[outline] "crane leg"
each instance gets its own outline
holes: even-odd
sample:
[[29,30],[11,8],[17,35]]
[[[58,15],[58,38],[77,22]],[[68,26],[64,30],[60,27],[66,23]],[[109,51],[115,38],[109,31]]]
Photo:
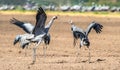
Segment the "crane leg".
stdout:
[[46,57],[46,53],[47,45],[46,45],[44,46],[43,47],[43,53],[44,57]]
[[45,45],[43,48],[43,50],[44,62],[46,61],[46,52],[48,45]]
[[73,43],[74,47],[78,48],[77,49],[76,54],[78,60],[78,56],[80,55],[79,50],[80,52],[81,44],[79,49],[78,44],[78,40],[74,38],[74,42]]
[[90,48],[88,46],[89,54],[89,59],[88,60],[90,64],[91,55],[90,52]]
[[76,39],[74,37],[73,45],[75,48],[76,44]]
[[25,49],[25,56],[27,56],[28,44]]
[[36,60],[36,48],[33,48],[33,60],[32,64],[34,64]]
[[76,62],[79,58],[80,52],[79,54],[80,50],[80,49],[78,45],[77,44],[76,42],[76,50],[77,48],[76,55]]
[[39,45],[40,44],[42,40],[41,39],[33,49],[33,60],[31,64],[34,64],[36,61],[36,50]]

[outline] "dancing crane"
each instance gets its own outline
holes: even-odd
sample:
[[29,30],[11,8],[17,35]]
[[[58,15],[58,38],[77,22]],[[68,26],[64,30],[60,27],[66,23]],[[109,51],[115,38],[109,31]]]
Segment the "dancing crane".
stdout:
[[[45,44],[49,44],[50,40],[50,34],[48,33],[50,28],[53,23],[54,20],[57,19],[57,15],[56,17],[55,15],[45,27],[45,22],[47,18],[46,14],[42,8],[40,7],[37,12],[36,19],[36,25],[34,26],[30,24],[21,22],[20,20],[19,23],[15,23],[14,20],[15,20],[16,21],[15,17],[13,21],[12,19],[11,22],[12,23],[22,28],[23,28],[24,31],[28,33],[27,34],[19,35],[15,38],[15,40],[14,44],[16,44],[19,40],[24,47],[25,44],[25,46],[32,42],[33,42],[37,43],[33,49],[33,65],[35,63],[36,59],[36,50],[39,44],[44,40]],[[30,29],[32,30],[29,30]]]
[[90,58],[91,58],[90,54],[90,50],[89,45],[90,47],[90,42],[88,36],[92,29],[93,29],[97,32],[95,33],[101,33],[103,26],[101,24],[94,22],[93,22],[88,26],[86,30],[84,30],[80,28],[77,27],[77,25],[76,27],[72,21],[68,22],[71,24],[71,30],[73,34],[74,39],[73,44],[75,46],[76,46],[76,42],[79,38],[81,40],[80,44],[80,48],[83,46],[87,46],[87,47],[89,50],[89,61],[90,63]]
[[[13,18],[10,20],[10,23],[11,23],[23,29],[25,32],[31,34],[35,26],[30,23],[23,22],[15,18]],[[17,35],[14,40],[14,45],[16,45],[17,43],[20,42],[20,45],[21,45],[22,49],[24,49],[26,47],[27,49],[28,45],[29,45],[28,41],[26,40],[26,41],[24,41],[24,43],[21,42],[21,38],[27,35],[26,34],[22,34],[22,35]],[[45,50],[47,49],[47,47],[49,44],[50,43],[50,34],[48,33],[48,30],[50,28],[50,25],[49,25],[51,23],[51,21],[49,22],[50,23],[45,26],[45,30],[47,34],[44,39],[45,46],[43,47],[43,50],[44,50],[44,56],[45,56]],[[25,51],[25,55],[26,55],[26,51]],[[27,42],[25,43],[25,42]],[[46,46],[46,47],[45,46]]]

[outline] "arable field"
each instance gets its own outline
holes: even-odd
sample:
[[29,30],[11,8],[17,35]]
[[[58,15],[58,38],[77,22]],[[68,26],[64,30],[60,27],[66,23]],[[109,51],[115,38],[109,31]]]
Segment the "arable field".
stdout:
[[[25,22],[29,22],[35,24],[35,14],[28,14],[30,15],[24,14],[0,14],[0,70],[119,70],[120,68],[120,18],[119,16],[115,17],[114,15],[112,16],[94,16],[86,14],[87,15],[78,15],[74,16],[64,15],[55,15],[59,17],[58,18],[52,26],[50,30],[51,37],[51,41],[50,44],[47,49],[46,56],[45,58],[43,55],[43,48],[44,44],[39,45],[39,47],[37,50],[37,57],[36,62],[34,65],[30,65],[30,64],[32,61],[32,49],[34,46],[32,43],[27,50],[27,54],[25,57],[25,50],[21,48],[20,49],[20,44],[13,45],[13,42],[16,35],[25,33],[22,29],[14,25],[9,22],[13,17],[20,20]],[[91,51],[91,63],[88,63],[88,50],[83,47],[80,50],[79,48],[79,53],[80,53],[78,57],[76,57],[77,47],[73,47],[73,38],[71,30],[71,26],[68,23],[69,20],[73,20],[73,21],[77,26],[82,28],[84,29],[93,21],[95,21],[103,25],[104,26],[103,31],[101,34],[96,34],[94,30],[89,34],[89,38],[91,43],[90,47]],[[47,24],[49,21],[51,17],[52,19],[53,14],[51,15],[49,14],[47,20]]]

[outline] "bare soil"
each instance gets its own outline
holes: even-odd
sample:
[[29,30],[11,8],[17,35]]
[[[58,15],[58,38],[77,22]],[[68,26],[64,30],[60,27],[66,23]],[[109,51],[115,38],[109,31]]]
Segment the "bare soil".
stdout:
[[[119,70],[120,68],[120,17],[110,17],[106,16],[102,17],[96,16],[98,17],[92,16],[83,16],[85,15],[71,16],[67,15],[65,16],[58,15],[57,14],[58,18],[52,26],[50,30],[51,37],[51,41],[50,44],[47,49],[46,53],[46,57],[43,56],[43,48],[44,44],[39,45],[39,47],[37,50],[37,59],[35,64],[34,65],[30,65],[30,64],[32,61],[32,49],[34,46],[32,43],[27,50],[27,56],[25,56],[25,49],[20,48],[20,45],[18,44],[14,46],[13,43],[15,36],[19,34],[24,34],[25,32],[20,28],[14,25],[9,22],[12,17],[13,19],[13,17],[25,22],[29,22],[35,24],[35,15],[23,15],[19,14],[15,15],[11,14],[11,15],[0,14],[0,70]],[[73,44],[73,38],[70,26],[68,23],[69,20],[73,20],[73,21],[77,26],[82,28],[84,29],[93,21],[95,21],[103,25],[104,26],[103,31],[101,34],[96,34],[94,30],[90,33],[89,38],[91,43],[90,47],[91,57],[91,63],[88,63],[88,49],[87,49],[84,47],[80,48],[82,49],[78,49],[79,46],[79,44],[77,45],[78,47],[74,47]],[[54,15],[48,15],[47,22],[48,23],[50,19]],[[76,52],[79,50],[79,54],[80,53],[78,57],[76,56]]]

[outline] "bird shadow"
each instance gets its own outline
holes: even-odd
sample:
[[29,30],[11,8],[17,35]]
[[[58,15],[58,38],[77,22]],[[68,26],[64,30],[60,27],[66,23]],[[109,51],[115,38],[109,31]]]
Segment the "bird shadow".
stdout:
[[45,64],[60,64],[69,63],[67,61],[63,60],[59,61],[57,61],[51,62],[42,62]]
[[[90,63],[88,64],[94,63],[98,63],[103,62],[107,59],[96,59],[98,60],[91,61],[89,62],[88,60],[84,60],[80,61],[70,62],[65,60],[61,60],[50,62],[43,62],[40,64],[61,64],[72,63],[76,63],[74,64],[79,63]],[[31,63],[28,65],[34,65],[36,63]]]
[[96,62],[101,62],[107,60],[105,59],[97,59]]
[[98,59],[94,61],[90,61],[90,62],[88,60],[84,60],[77,62],[79,63],[91,63],[102,62],[106,60],[107,59]]

